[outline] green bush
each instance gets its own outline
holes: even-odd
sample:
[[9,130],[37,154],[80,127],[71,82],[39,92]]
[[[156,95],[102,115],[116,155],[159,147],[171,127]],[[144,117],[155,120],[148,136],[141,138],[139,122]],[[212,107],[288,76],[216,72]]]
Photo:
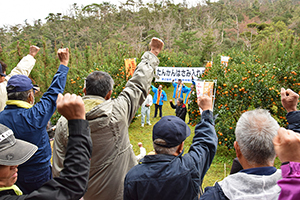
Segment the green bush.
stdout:
[[[289,54],[285,55],[282,59],[278,59],[274,64],[265,63],[261,65],[259,56],[231,50],[228,54],[231,58],[228,67],[219,64],[220,62],[220,56],[213,61],[215,61],[212,67],[206,69],[201,78],[205,80],[212,79],[217,79],[217,87],[214,108],[214,114],[218,114],[215,127],[219,138],[219,144],[226,146],[230,149],[232,149],[235,138],[234,130],[237,122],[242,113],[256,108],[260,108],[269,110],[271,114],[278,122],[282,126],[286,126],[287,122],[285,117],[286,113],[285,109],[282,107],[280,97],[280,87],[289,88],[299,93],[298,85],[300,85],[300,79],[296,72],[299,67],[299,63],[295,63],[291,65],[286,65],[289,61]],[[199,120],[200,116],[195,95],[192,98],[193,101],[189,109],[192,112],[191,117],[194,124]]]

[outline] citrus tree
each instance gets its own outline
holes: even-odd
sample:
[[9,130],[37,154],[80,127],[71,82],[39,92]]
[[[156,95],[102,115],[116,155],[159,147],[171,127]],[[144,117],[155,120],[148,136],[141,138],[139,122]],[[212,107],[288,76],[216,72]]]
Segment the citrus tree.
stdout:
[[[219,139],[219,144],[227,146],[229,149],[233,147],[233,143],[235,140],[235,136],[234,132],[236,124],[242,113],[256,108],[260,108],[269,110],[271,114],[278,122],[282,126],[286,126],[287,122],[285,117],[286,113],[285,109],[282,107],[280,97],[280,91],[281,87],[293,89],[294,91],[299,92],[300,79],[296,72],[299,67],[299,63],[295,63],[291,64],[289,61],[289,55],[285,55],[282,59],[278,59],[274,64],[266,63],[262,64],[259,57],[255,55],[231,50],[228,54],[231,58],[227,67],[224,65],[220,65],[220,57],[215,59],[214,64],[206,69],[204,75],[203,73],[201,79],[217,79],[217,84],[214,108],[214,114],[217,115],[215,128]],[[193,100],[190,107],[192,122],[194,126],[201,118],[196,101],[196,96],[192,96]]]

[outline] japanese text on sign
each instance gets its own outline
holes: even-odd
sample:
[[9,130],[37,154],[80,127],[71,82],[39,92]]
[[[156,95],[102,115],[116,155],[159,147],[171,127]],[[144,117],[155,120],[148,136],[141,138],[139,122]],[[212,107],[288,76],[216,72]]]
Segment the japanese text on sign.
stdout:
[[214,86],[214,82],[197,81],[196,81],[196,85],[197,97],[199,97],[205,94],[209,96],[209,97],[213,97],[214,93],[213,90]]
[[176,81],[179,79],[183,80],[181,81],[184,82],[192,82],[192,76],[195,78],[200,76],[203,72],[204,73],[205,68],[203,67],[192,68],[188,67],[157,67],[156,71],[156,75],[159,76],[159,79],[156,79],[156,82],[172,82],[172,80]]
[[[196,81],[196,86],[197,98],[205,94],[209,96],[209,97],[213,97],[215,96],[214,91],[214,84],[216,83],[212,82],[198,81]],[[202,114],[202,110],[199,106],[200,113]]]

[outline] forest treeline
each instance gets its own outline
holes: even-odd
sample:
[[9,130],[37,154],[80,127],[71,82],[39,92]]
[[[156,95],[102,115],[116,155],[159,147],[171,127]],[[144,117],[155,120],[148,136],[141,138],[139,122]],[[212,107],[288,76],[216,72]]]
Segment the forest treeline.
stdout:
[[[215,126],[219,139],[219,145],[224,145],[231,149],[235,139],[234,130],[235,125],[241,114],[258,107],[268,109],[272,115],[282,126],[286,126],[285,109],[281,106],[280,97],[280,87],[289,88],[300,94],[300,78],[299,74],[300,62],[300,2],[295,0],[280,0],[276,1],[254,0],[221,0],[217,2],[207,2],[191,7],[184,3],[176,4],[169,1],[155,1],[145,4],[141,0],[137,2],[130,0],[118,7],[106,2],[79,7],[75,4],[63,15],[59,13],[50,13],[46,18],[46,23],[38,20],[31,24],[27,23],[23,25],[7,26],[0,28],[0,59],[8,65],[8,73],[28,52],[31,44],[41,47],[41,51],[36,57],[36,64],[30,75],[33,82],[39,84],[41,91],[36,97],[40,97],[48,88],[59,64],[57,53],[59,47],[69,47],[70,53],[69,71],[65,91],[81,95],[85,78],[92,71],[99,70],[108,72],[115,81],[112,98],[116,98],[126,85],[127,79],[123,59],[135,57],[139,64],[141,55],[147,48],[152,37],[159,37],[165,41],[164,50],[158,55],[160,66],[177,67],[203,67],[207,61],[213,60],[212,66],[206,68],[205,73],[200,77],[206,80],[217,80],[214,114],[219,114]],[[192,102],[189,106],[189,115],[194,127],[201,117],[196,100],[196,95],[191,95]],[[222,66],[220,62],[220,55],[230,56],[228,67]],[[60,116],[57,112],[51,119],[54,124]]]
[[197,56],[201,63],[212,59],[213,55],[219,54],[231,48],[235,48],[244,51],[256,52],[262,56],[262,61],[273,62],[278,58],[278,53],[270,52],[273,46],[277,46],[275,50],[284,52],[297,46],[299,42],[300,26],[300,5],[298,0],[222,0],[215,2],[207,1],[192,7],[188,6],[185,2],[177,4],[168,1],[159,1],[155,0],[146,4],[141,1],[128,0],[119,7],[108,2],[96,3],[80,7],[74,3],[66,13],[68,14],[54,13],[49,13],[44,24],[40,19],[31,24],[26,22],[24,25],[6,26],[0,28],[0,41],[2,49],[9,53],[16,53],[17,42],[28,41],[41,47],[46,46],[52,51],[61,46],[69,46],[83,52],[87,45],[96,50],[99,43],[106,54],[122,45],[130,55],[137,56],[145,51],[150,40],[154,36],[162,38],[165,42],[165,50]]

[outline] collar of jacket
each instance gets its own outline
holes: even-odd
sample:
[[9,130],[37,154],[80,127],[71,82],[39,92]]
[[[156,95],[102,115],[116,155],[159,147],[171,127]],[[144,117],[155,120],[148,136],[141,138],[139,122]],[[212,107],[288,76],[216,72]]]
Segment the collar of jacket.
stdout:
[[9,187],[0,187],[0,193],[2,191],[9,190],[13,190],[14,191],[17,196],[18,194],[18,196],[23,194],[21,190],[15,185],[13,185]]
[[10,100],[6,101],[6,104],[9,105],[17,105],[15,106],[27,109],[31,108],[33,105],[28,103],[29,102],[27,102],[20,100]]
[[174,158],[178,157],[182,157],[184,150],[177,156],[165,154],[162,154],[148,155],[143,158],[139,163],[140,164],[154,163],[159,162],[171,162]]
[[95,106],[99,105],[105,101],[105,99],[99,96],[93,95],[87,95],[83,97],[83,99],[85,107],[86,113],[93,109]]
[[246,169],[239,171],[241,172],[248,173],[246,174],[262,175],[270,175],[274,174],[277,170],[275,167],[271,166],[266,166],[268,167],[261,167]]

